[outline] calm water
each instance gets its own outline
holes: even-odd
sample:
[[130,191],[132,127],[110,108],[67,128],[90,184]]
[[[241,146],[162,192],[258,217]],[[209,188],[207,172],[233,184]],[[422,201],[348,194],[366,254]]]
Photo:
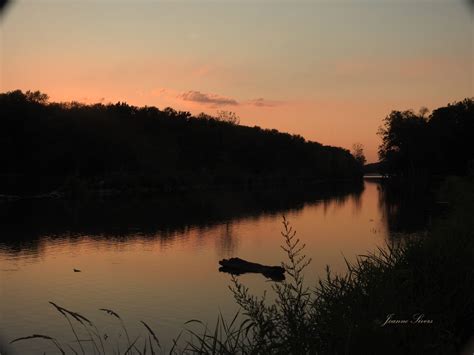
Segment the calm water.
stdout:
[[[51,349],[47,343],[35,340],[8,347],[7,343],[14,338],[35,333],[51,335],[65,342],[74,340],[66,322],[48,302],[51,301],[87,316],[112,336],[120,331],[113,319],[97,309],[109,307],[121,315],[132,335],[146,334],[139,321],[143,320],[155,329],[164,346],[169,349],[172,338],[176,337],[185,322],[191,319],[200,319],[212,325],[219,311],[229,318],[238,309],[228,288],[230,275],[218,272],[218,260],[233,256],[268,264],[279,264],[285,257],[280,247],[282,214],[287,217],[306,246],[305,253],[313,259],[306,273],[309,284],[314,283],[318,275],[323,275],[325,266],[329,264],[334,272],[345,272],[343,256],[350,260],[398,237],[400,233],[412,232],[424,227],[430,221],[424,212],[425,200],[417,198],[407,200],[395,189],[383,187],[378,179],[368,179],[359,185],[323,185],[291,191],[261,191],[257,193],[240,193],[222,192],[165,197],[148,201],[138,200],[94,202],[75,204],[58,201],[26,201],[1,205],[0,274],[1,285],[0,324],[0,351],[16,354],[37,354]],[[248,274],[239,278],[258,295],[273,284],[260,275]],[[81,269],[80,273],[73,272],[73,268]]]

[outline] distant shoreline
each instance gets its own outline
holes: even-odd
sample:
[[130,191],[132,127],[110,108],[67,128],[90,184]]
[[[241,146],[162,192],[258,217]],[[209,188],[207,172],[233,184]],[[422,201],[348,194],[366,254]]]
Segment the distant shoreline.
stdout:
[[363,178],[348,178],[326,179],[314,177],[273,177],[269,176],[237,177],[216,177],[212,180],[207,180],[197,177],[170,177],[142,176],[129,174],[116,176],[87,177],[67,176],[52,176],[41,179],[36,188],[25,184],[23,190],[21,181],[29,176],[25,174],[0,174],[0,183],[3,188],[0,192],[0,201],[9,201],[39,199],[72,199],[95,198],[113,198],[123,196],[156,196],[188,192],[225,191],[244,191],[276,189],[295,189],[324,184],[356,184],[361,182]]

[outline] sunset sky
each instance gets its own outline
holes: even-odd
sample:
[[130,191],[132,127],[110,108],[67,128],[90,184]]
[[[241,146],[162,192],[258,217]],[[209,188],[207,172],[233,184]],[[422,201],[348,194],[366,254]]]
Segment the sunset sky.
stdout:
[[350,148],[355,141],[364,144],[369,162],[376,161],[379,141],[376,131],[390,110],[419,109],[422,105],[432,109],[473,95],[474,69],[474,12],[469,10],[466,0],[418,0],[275,1],[197,1],[116,1],[108,0],[66,1],[19,0],[10,5],[1,18],[0,88],[2,92],[17,89],[42,91],[50,95],[52,101],[110,102],[125,101],[134,105],[149,105],[214,114],[218,110],[234,111],[241,117],[241,124],[269,128],[300,134],[309,140]]

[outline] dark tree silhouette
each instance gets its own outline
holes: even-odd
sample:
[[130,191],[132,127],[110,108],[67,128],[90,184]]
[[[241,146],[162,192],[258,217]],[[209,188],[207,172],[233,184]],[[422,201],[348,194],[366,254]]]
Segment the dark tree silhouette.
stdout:
[[366,162],[366,158],[364,152],[364,146],[360,143],[354,143],[353,145],[353,149],[352,154],[358,163],[363,167]]
[[240,119],[234,112],[222,110],[218,110],[217,113],[216,119],[220,121],[227,122],[232,124],[236,124],[236,125],[240,124]]
[[474,151],[472,143],[474,139],[474,104],[473,99],[467,99],[436,109],[428,116],[428,109],[422,108],[417,115],[412,111],[393,111],[384,119],[384,126],[379,129],[379,134],[383,140],[379,148],[379,158],[388,173],[402,175],[439,174],[456,174],[460,175],[467,174],[474,158]]
[[203,113],[193,117],[190,113],[167,108],[161,110],[155,107],[135,107],[122,102],[114,104],[48,103],[46,95],[39,92],[22,92],[18,90],[0,94],[0,159],[0,177],[8,176],[10,182],[2,187],[16,185],[21,192],[30,184],[32,190],[57,188],[61,183],[74,181],[70,177],[79,178],[86,186],[97,185],[120,190],[135,186],[153,189],[175,190],[191,186],[197,186],[291,184],[324,179],[344,179],[361,177],[359,165],[348,150],[307,141],[303,137],[266,129],[238,125],[238,117],[230,112],[219,113],[217,118]]
[[415,174],[418,170],[422,169],[425,162],[426,134],[426,128],[427,120],[422,116],[416,114],[412,111],[393,111],[384,119],[385,126],[378,131],[382,138],[382,144],[379,148],[379,154],[380,160],[384,161],[387,165],[388,170],[392,173],[396,171],[408,174]]

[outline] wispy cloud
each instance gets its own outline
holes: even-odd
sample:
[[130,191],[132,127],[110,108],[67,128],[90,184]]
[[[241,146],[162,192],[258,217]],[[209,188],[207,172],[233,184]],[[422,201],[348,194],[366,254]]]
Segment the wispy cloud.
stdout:
[[190,90],[186,92],[179,95],[179,99],[180,98],[184,100],[212,106],[235,106],[240,105],[238,101],[232,98],[227,97],[215,94],[203,93],[199,91]]
[[263,98],[258,98],[256,99],[249,100],[246,102],[249,106],[250,105],[258,107],[274,107],[279,105],[282,104],[281,102],[277,101],[267,100]]
[[158,96],[173,101],[173,100],[186,101],[190,103],[213,108],[227,106],[253,107],[262,108],[269,108],[283,105],[285,102],[266,99],[262,97],[248,100],[242,100],[213,93],[206,93],[196,90],[190,90],[183,92],[168,88],[156,88],[149,93],[153,96]]

